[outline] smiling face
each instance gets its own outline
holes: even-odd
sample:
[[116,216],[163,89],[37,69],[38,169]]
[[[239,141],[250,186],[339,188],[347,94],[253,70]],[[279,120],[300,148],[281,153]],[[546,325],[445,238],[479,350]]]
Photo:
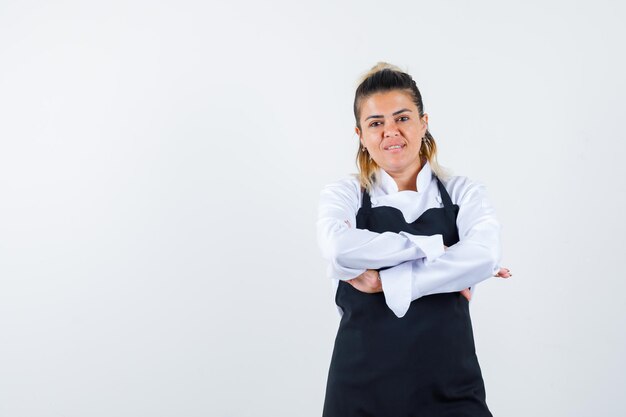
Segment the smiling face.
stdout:
[[354,128],[362,143],[375,163],[392,176],[409,176],[418,172],[421,167],[420,154],[421,141],[427,131],[428,114],[420,118],[419,111],[412,99],[410,93],[399,90],[392,90],[371,95],[361,103],[359,120],[362,129]]

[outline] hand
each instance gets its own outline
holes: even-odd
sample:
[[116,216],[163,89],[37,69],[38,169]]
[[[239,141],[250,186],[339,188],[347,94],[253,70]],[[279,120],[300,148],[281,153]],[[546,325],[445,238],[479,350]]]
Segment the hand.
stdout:
[[382,292],[382,282],[379,278],[379,272],[376,270],[369,269],[360,275],[354,278],[346,281],[359,291],[367,293],[375,293]]
[[500,268],[497,274],[493,275],[496,277],[504,278],[508,278],[512,276],[512,274],[508,268]]
[[[500,269],[496,275],[493,276],[503,278],[508,278],[512,276],[509,269],[507,268],[500,268]],[[468,301],[471,299],[471,293],[469,288],[468,288],[461,291],[461,294],[466,297]]]

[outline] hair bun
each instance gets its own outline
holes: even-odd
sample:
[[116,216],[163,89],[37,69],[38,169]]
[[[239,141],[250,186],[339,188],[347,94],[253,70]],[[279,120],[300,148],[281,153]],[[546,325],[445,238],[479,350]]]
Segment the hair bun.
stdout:
[[399,72],[406,73],[401,68],[392,64],[382,61],[377,62],[371,69],[361,76],[359,80],[358,79],[358,84],[360,84],[372,75],[376,73],[386,69]]

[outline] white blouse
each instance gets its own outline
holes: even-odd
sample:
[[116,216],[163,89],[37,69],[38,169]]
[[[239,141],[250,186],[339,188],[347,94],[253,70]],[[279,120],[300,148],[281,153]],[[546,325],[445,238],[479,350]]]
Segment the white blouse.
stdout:
[[[397,317],[404,317],[412,300],[431,294],[461,291],[495,275],[498,271],[501,258],[500,237],[500,225],[495,216],[494,209],[487,197],[485,186],[462,176],[453,176],[446,180],[440,178],[453,203],[459,205],[457,224],[460,242],[444,250],[442,234],[426,236],[390,232],[378,233],[356,227],[356,215],[361,205],[362,194],[358,177],[354,175],[326,185],[320,195],[317,225],[318,243],[324,258],[329,262],[327,274],[332,280],[334,291],[338,288],[339,280],[348,280],[356,277],[366,270],[392,266],[379,272],[386,303]],[[416,181],[417,191],[399,191],[394,179],[381,168],[378,172],[379,181],[370,192],[372,207],[389,206],[398,208],[410,224],[429,208],[444,206],[430,165],[426,163],[419,172]],[[337,306],[340,316],[344,312]]]

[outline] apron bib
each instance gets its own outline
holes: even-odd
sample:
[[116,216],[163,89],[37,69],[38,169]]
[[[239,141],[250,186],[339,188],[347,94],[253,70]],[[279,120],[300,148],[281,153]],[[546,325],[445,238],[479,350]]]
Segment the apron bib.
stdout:
[[[412,301],[406,315],[401,318],[396,317],[386,304],[383,293],[363,293],[344,281],[340,281],[335,300],[343,312],[336,338],[329,371],[323,413],[323,417],[463,417],[492,417],[485,401],[485,390],[479,364],[476,356],[468,301],[460,292],[433,294]],[[428,209],[412,223],[407,223],[400,209],[388,206],[372,207],[369,194],[364,190],[362,206],[357,213],[357,227],[380,233],[388,231],[397,233],[403,231],[417,235],[443,234],[444,245],[450,247],[459,241],[456,219],[459,208],[451,199],[440,180],[436,179],[444,207]]]

